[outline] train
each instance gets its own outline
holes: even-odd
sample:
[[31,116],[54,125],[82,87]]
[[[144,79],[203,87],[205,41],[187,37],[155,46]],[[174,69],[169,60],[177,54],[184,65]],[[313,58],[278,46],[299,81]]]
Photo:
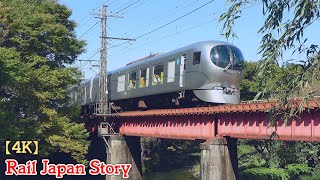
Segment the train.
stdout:
[[[107,97],[114,110],[123,110],[121,111],[133,110],[142,108],[146,109],[161,108],[188,107],[209,106],[219,104],[236,104],[240,102],[240,94],[239,87],[243,77],[244,67],[244,58],[240,49],[234,45],[226,42],[218,41],[203,41],[186,46],[166,53],[158,54],[154,54],[127,64],[125,67],[108,72],[107,77]],[[91,113],[99,101],[99,76],[96,77],[83,81],[79,85],[71,88],[70,95],[70,104],[79,104],[82,108],[82,113]]]

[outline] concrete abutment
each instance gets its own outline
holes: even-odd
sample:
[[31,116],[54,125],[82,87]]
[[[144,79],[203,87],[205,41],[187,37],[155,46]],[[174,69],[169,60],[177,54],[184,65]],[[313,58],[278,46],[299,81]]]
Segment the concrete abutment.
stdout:
[[[234,180],[238,179],[238,170],[237,147],[237,139],[233,138],[226,137],[224,138],[218,138],[212,139],[200,144],[201,154],[201,167],[200,174],[201,180]],[[129,174],[129,180],[142,180],[142,171],[141,154],[140,137],[125,136],[117,135],[113,135],[108,138],[109,149],[107,153],[107,164],[132,164]],[[123,179],[122,174],[119,176],[106,176],[106,180],[119,180]]]
[[200,144],[201,154],[201,162],[200,174],[201,180],[226,180],[224,179],[233,180],[238,179],[238,170],[237,147],[237,139],[227,137],[225,138],[218,138],[212,139]]
[[[113,135],[108,138],[109,151],[108,149],[107,154],[107,164],[132,164],[132,166],[129,173],[129,177],[128,180],[142,180],[142,171],[141,156],[141,152],[140,137],[115,135]],[[106,180],[123,180],[121,172],[120,175],[116,176],[106,176]]]

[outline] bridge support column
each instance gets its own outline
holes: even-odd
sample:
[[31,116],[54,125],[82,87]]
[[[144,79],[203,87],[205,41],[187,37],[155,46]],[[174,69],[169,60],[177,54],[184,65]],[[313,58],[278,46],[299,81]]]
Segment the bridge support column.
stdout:
[[237,139],[229,138],[215,138],[204,143],[200,144],[201,154],[201,168],[200,172],[201,180],[224,180],[226,179],[231,180],[235,180],[238,176],[238,170],[237,147]]
[[[128,180],[141,180],[142,178],[141,174],[142,174],[141,154],[140,137],[132,137],[117,135],[113,135],[111,136],[110,136],[108,141],[109,149],[107,153],[107,164],[132,164],[132,166],[129,173],[129,177]],[[106,180],[123,180],[121,172],[122,173],[121,171],[119,176],[106,176]]]

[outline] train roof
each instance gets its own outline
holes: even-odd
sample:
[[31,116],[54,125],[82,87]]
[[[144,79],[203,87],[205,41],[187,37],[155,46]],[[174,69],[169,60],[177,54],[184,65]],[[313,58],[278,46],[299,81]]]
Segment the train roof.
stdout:
[[[140,65],[148,62],[152,62],[152,61],[162,57],[168,56],[172,54],[174,54],[185,51],[191,49],[202,47],[209,45],[213,46],[218,45],[224,44],[225,45],[230,45],[234,46],[235,45],[226,42],[220,41],[211,40],[207,41],[203,41],[191,44],[187,46],[170,51],[165,53],[148,56],[134,61],[129,63],[125,66],[121,68],[110,71],[107,72],[108,75],[113,74],[111,73],[122,71],[127,69],[128,68]],[[93,78],[97,78],[100,76],[98,75],[88,79],[82,80],[80,84],[85,84]]]
[[165,53],[153,55],[149,57],[148,56],[134,61],[129,63],[124,67],[108,72],[108,74],[111,73],[121,71],[131,67],[137,66],[145,63],[152,62],[153,60],[174,54],[196,48],[203,47],[208,45],[212,45],[212,46],[224,44],[226,45],[230,45],[234,46],[235,45],[226,42],[220,41],[216,41],[212,40],[210,41],[203,41],[191,44],[187,46],[170,51]]
[[152,62],[152,61],[162,57],[169,56],[172,54],[174,54],[185,51],[191,49],[202,47],[204,47],[208,45],[212,45],[212,46],[224,44],[226,45],[230,45],[234,46],[235,45],[226,42],[210,40],[211,41],[203,41],[191,44],[187,46],[170,51],[165,53],[153,55],[153,56],[142,58],[129,63],[124,67],[108,72],[108,74],[111,73],[121,71],[131,67],[137,66],[145,63]]
[[127,66],[138,62],[143,61],[152,57],[159,55],[161,53],[154,53],[156,54],[151,54],[145,57],[141,58],[140,58],[131,62],[127,63]]

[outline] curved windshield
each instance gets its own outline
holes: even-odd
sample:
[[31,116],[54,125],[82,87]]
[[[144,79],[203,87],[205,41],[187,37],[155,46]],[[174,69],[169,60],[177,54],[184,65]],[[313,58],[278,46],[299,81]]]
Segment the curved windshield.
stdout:
[[242,54],[240,50],[233,46],[219,45],[212,48],[210,56],[213,63],[218,66],[222,68],[229,68],[235,70],[243,70],[244,68],[244,59]]
[[219,45],[221,46],[217,46],[213,48],[212,47],[211,54],[211,59],[214,64],[218,66],[223,68],[227,67],[230,62],[230,55],[229,51],[227,47],[223,45]]

